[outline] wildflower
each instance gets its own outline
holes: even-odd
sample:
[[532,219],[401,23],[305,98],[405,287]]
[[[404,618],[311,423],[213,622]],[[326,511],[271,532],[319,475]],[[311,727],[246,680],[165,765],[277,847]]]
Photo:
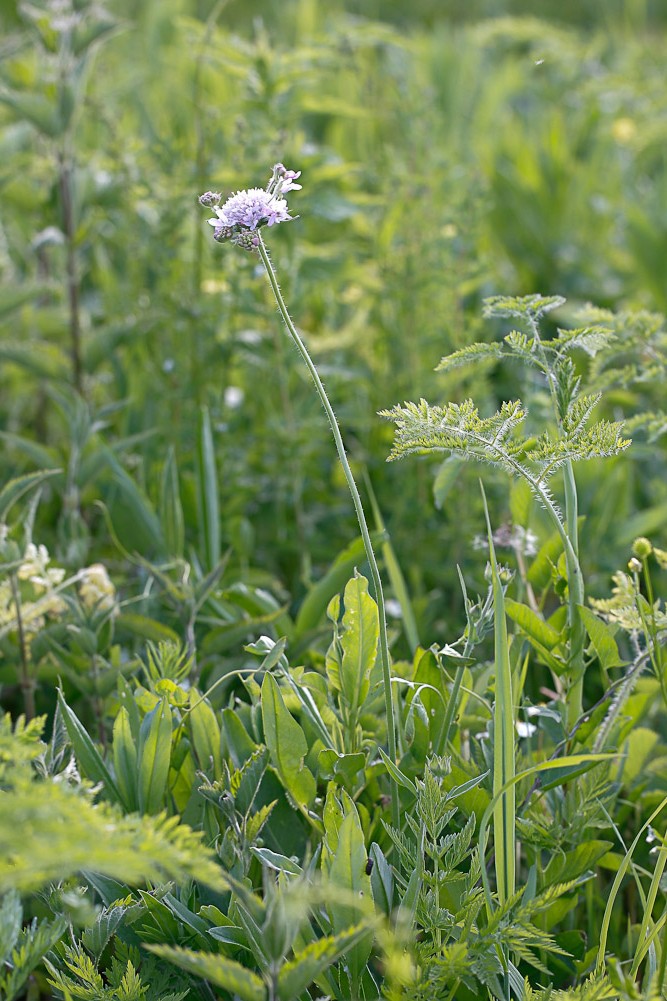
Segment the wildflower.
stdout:
[[50,559],[47,548],[43,545],[38,546],[31,542],[27,546],[22,563],[17,572],[18,580],[29,581],[37,595],[45,593],[61,583],[65,575],[64,569],[53,567],[49,568]]
[[116,589],[109,577],[106,567],[100,563],[96,563],[82,570],[80,575],[79,594],[85,608],[91,611],[113,611],[116,607]]
[[266,189],[252,188],[235,192],[220,206],[221,195],[209,191],[202,195],[199,200],[202,205],[213,208],[217,217],[207,220],[214,228],[214,237],[219,243],[229,240],[245,249],[253,250],[260,244],[256,232],[260,227],[266,225],[271,226],[294,219],[289,214],[287,203],[283,195],[292,190],[300,189],[301,185],[294,183],[301,173],[286,169],[281,163],[274,165],[271,177]]

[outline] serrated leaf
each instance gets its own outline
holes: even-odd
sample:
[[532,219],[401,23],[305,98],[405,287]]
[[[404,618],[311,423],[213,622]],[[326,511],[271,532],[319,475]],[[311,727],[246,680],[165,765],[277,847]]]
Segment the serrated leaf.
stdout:
[[311,942],[303,949],[295,953],[293,959],[284,964],[278,975],[278,998],[282,1001],[294,1001],[314,981],[339,958],[351,950],[368,935],[368,929],[363,925],[356,925],[337,935],[324,937]]
[[219,954],[198,952],[178,947],[147,944],[146,949],[191,974],[237,996],[243,1001],[266,1001],[266,988],[263,981],[257,974],[238,963]]

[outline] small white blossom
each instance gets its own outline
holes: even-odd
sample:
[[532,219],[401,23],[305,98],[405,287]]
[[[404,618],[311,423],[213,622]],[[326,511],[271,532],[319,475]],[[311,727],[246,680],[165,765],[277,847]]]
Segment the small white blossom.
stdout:
[[89,610],[102,611],[114,610],[116,606],[116,589],[109,577],[106,567],[100,563],[96,563],[82,570],[80,576],[79,593],[83,606]]

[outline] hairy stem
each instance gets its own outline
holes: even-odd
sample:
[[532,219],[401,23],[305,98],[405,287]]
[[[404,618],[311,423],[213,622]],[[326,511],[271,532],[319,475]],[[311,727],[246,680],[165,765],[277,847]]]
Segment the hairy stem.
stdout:
[[[328,418],[339,458],[352,499],[373,581],[378,608],[380,640],[380,655],[383,678],[389,758],[396,762],[396,730],[393,707],[391,670],[388,644],[383,587],[368,528],[359,492],[351,470],[336,417],[316,368],[292,320],[281,294],[275,273],[260,233],[258,233],[258,251],[267,274],[279,310],[288,332],[308,369]],[[392,790],[392,824],[400,828],[400,818],[398,785],[390,775]]]
[[[565,531],[570,543],[565,549],[568,586],[568,623],[570,631],[570,653],[569,662],[570,684],[567,700],[567,728],[571,729],[583,712],[584,640],[584,629],[579,610],[585,599],[584,583],[579,561],[578,518],[578,496],[572,460],[568,459],[563,466],[565,501]],[[562,422],[556,390],[556,379],[542,342],[538,324],[534,317],[528,318],[546,377],[557,427],[562,433]]]

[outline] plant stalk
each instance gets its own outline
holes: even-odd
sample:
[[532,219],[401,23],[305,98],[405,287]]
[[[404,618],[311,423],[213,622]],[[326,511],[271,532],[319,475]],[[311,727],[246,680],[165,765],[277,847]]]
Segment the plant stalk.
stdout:
[[[389,757],[396,763],[396,729],[393,707],[391,671],[387,632],[385,606],[382,583],[370,536],[360,495],[352,473],[337,420],[315,365],[292,320],[281,294],[276,275],[260,233],[258,231],[258,250],[280,313],[290,335],[308,369],[328,418],[339,458],[352,499],[373,581],[378,605],[380,652],[387,724],[387,736]],[[395,827],[400,828],[400,814],[398,785],[390,775],[392,791],[391,803],[392,821]]]

